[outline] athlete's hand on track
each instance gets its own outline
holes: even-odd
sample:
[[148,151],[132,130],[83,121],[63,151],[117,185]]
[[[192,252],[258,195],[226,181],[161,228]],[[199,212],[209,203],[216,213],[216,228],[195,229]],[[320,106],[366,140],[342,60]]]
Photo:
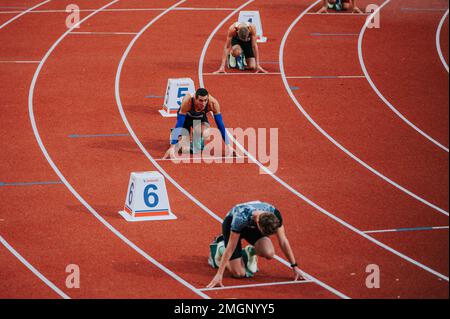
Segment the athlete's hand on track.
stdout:
[[294,281],[298,281],[297,280],[301,281],[306,280],[301,271],[298,267],[294,267],[293,270],[294,274],[295,278],[294,276]]
[[259,65],[257,67],[256,73],[260,73],[260,72],[264,73],[268,73],[268,71],[267,71]]
[[213,279],[207,286],[207,288],[213,288],[217,286],[218,284],[220,287],[224,287],[224,286],[222,282],[223,276],[219,274],[216,274]]
[[317,13],[328,13],[327,7],[326,6],[322,7],[319,11],[318,9]]
[[164,156],[163,155],[163,159],[170,159],[168,158],[173,159],[175,156],[175,148],[171,146],[166,152]]
[[214,74],[226,73],[225,68],[226,67],[220,67],[219,70],[215,71]]

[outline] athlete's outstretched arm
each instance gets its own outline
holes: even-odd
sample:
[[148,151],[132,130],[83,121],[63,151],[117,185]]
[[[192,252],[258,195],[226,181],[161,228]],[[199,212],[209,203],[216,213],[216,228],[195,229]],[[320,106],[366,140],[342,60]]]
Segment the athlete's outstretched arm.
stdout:
[[220,105],[218,101],[210,95],[210,101],[211,109],[213,113],[214,117],[214,119],[219,130],[226,145],[226,156],[232,156],[233,154],[233,150],[230,144],[230,142],[227,134],[225,125],[222,117]]
[[213,73],[225,73],[225,68],[226,60],[228,55],[231,50],[232,31],[230,26],[230,28],[227,32],[227,35],[225,43],[221,60],[221,64],[220,69]]
[[186,115],[191,106],[191,96],[192,95],[188,94],[183,98],[179,113],[177,115],[177,120],[175,128],[172,132],[171,139],[171,144],[169,148],[166,152],[163,159],[171,158],[175,158],[175,153],[179,150],[178,143],[178,137],[183,134],[183,126],[186,119]]
[[207,285],[207,288],[212,288],[218,285],[222,287],[224,286],[222,282],[223,278],[223,275],[227,265],[233,253],[236,248],[239,241],[240,235],[241,234],[231,231],[230,238],[229,236],[228,244],[222,256],[222,259],[218,270],[212,281]]
[[304,280],[304,278],[300,269],[298,268],[296,260],[291,247],[289,241],[286,236],[284,226],[280,226],[282,227],[279,227],[276,233],[279,243],[281,249],[291,265],[296,265],[292,267],[294,274],[294,280]]

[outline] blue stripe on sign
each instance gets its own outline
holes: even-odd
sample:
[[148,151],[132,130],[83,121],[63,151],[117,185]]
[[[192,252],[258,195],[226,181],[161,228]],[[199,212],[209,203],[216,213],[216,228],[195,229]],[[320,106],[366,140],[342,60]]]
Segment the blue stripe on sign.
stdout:
[[62,182],[60,181],[45,181],[43,182],[14,182],[10,183],[0,182],[0,187],[5,186],[26,186],[43,185],[49,185],[58,184],[62,184]]
[[103,137],[122,137],[131,136],[127,133],[123,134],[72,134],[67,137],[72,138],[86,138]]
[[309,35],[314,36],[359,36],[359,34],[349,33],[312,33]]

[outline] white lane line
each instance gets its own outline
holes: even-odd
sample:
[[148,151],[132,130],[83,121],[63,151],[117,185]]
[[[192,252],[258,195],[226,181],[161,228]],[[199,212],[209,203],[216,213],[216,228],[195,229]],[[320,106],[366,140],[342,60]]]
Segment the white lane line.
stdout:
[[378,233],[397,232],[418,231],[427,230],[436,230],[449,229],[449,226],[438,226],[436,227],[423,227],[405,228],[391,229],[375,230],[371,230],[365,231],[363,232],[367,234],[374,233]]
[[[321,127],[315,122],[302,106],[293,93],[286,78],[284,67],[284,47],[289,34],[293,28],[300,20],[303,16],[301,14],[298,18],[288,30],[281,44],[280,55],[279,59],[280,63],[280,71],[282,74],[282,78],[285,85],[286,89],[292,100],[301,112],[316,129],[337,147],[354,160],[367,169],[393,186],[410,196],[440,213],[449,217],[449,213],[445,210],[417,195],[411,191],[400,185],[363,161],[339,143],[332,137]],[[371,21],[372,16],[368,16],[367,21]],[[376,14],[377,10],[373,13]],[[379,9],[383,7],[382,5]]]
[[449,14],[449,10],[447,9],[440,22],[436,33],[436,45],[439,56],[442,63],[447,72],[449,72],[449,67],[446,61],[443,53],[441,47],[441,33],[443,26],[444,22],[445,24],[445,19],[447,18]]
[[[179,157],[175,159],[171,159],[167,158],[167,159],[162,158],[156,159],[154,160],[158,162],[161,161],[169,161],[185,163],[185,161],[196,163],[196,161],[218,161],[235,159],[237,160],[244,159],[248,158],[246,156],[242,156],[230,157],[231,156],[225,157],[227,156],[213,157],[206,156],[202,157],[186,157],[188,158]],[[225,164],[230,163],[225,161]]]
[[132,32],[83,32],[80,31],[76,32],[72,32],[69,34],[82,35],[135,35],[138,33]]
[[[204,87],[203,70],[204,62],[207,50],[211,42],[215,35],[222,26],[234,15],[242,8],[253,2],[255,0],[250,0],[244,4],[221,21],[221,22],[211,33],[204,45],[199,61],[198,74],[200,87]],[[325,289],[331,292],[341,298],[346,299],[351,299],[341,292],[323,282],[316,278],[311,275],[304,272],[306,277],[312,280]],[[239,144],[229,132],[227,129],[227,134],[232,141],[254,162],[263,170],[268,174],[269,174],[276,179],[279,177],[274,176],[270,171],[259,162],[250,154],[245,150],[243,146]],[[289,262],[278,256],[273,257],[286,266],[290,267]],[[318,0],[315,4],[320,3],[318,2],[322,0]]]
[[360,76],[355,75],[351,76],[286,76],[287,79],[352,79],[361,78],[365,78],[365,76]]
[[[347,228],[375,244],[397,256],[430,273],[447,281],[449,281],[448,277],[411,258],[368,235],[355,227],[329,212],[299,192],[272,172],[262,164],[241,145],[237,142],[231,134],[227,131],[228,136],[243,153],[247,156],[267,174],[295,195],[320,212]],[[282,74],[284,74],[284,67],[283,60],[284,48],[288,35],[300,19],[311,9],[316,5],[322,1],[318,0],[309,7],[295,20],[293,22],[286,32],[281,43],[279,56],[280,66],[280,70],[282,70]],[[201,87],[204,87],[204,83],[202,73],[204,60],[206,53],[206,51],[214,35],[222,25],[214,30],[203,49],[199,64],[199,83]],[[284,76],[283,81],[289,94],[295,103],[300,107],[292,92],[289,88],[289,84]],[[275,255],[276,259],[289,266],[288,262]],[[313,280],[315,279],[310,276]]]
[[390,3],[391,0],[386,0],[383,4],[374,11],[367,19],[364,25],[361,30],[358,40],[358,55],[360,64],[364,74],[366,76],[367,80],[372,88],[378,96],[396,115],[417,132],[434,144],[440,148],[448,153],[449,152],[449,148],[440,143],[411,122],[399,111],[394,107],[380,91],[375,84],[370,75],[367,69],[364,61],[362,45],[365,33],[374,16],[378,14],[384,6]]
[[[90,206],[72,186],[58,168],[48,153],[43,143],[38,130],[34,114],[34,106],[33,104],[34,92],[38,77],[44,65],[48,58],[58,45],[71,31],[90,18],[99,12],[112,5],[118,2],[120,0],[114,0],[87,16],[77,23],[62,35],[51,47],[47,52],[37,68],[30,86],[28,102],[29,108],[29,115],[34,135],[41,150],[46,159],[52,168],[71,193],[76,197],[79,202],[85,206],[94,217],[98,219],[101,223],[126,244],[150,262],[175,280],[203,298],[210,298],[205,294],[203,293],[159,262],[153,258],[126,237],[110,224]],[[152,21],[156,21],[160,17],[170,11],[172,7],[176,6],[186,1],[184,0],[167,9]]]
[[0,61],[1,64],[37,64],[41,62],[39,61],[27,61],[21,60],[23,61],[18,60],[20,61]]
[[18,260],[23,264],[34,274],[49,287],[61,297],[64,299],[70,299],[70,297],[61,290],[42,274],[11,246],[0,234],[0,241]]
[[209,76],[236,76],[251,75],[255,76],[262,75],[280,75],[280,73],[278,72],[269,72],[265,73],[261,72],[255,73],[257,72],[250,72],[246,71],[248,72],[238,72],[220,73],[204,73],[204,75]]
[[357,13],[339,12],[341,13],[335,12],[330,12],[326,13],[308,13],[305,15],[312,15],[329,16],[343,16],[341,15],[348,16],[367,16],[371,13]]
[[[120,95],[120,79],[123,66],[128,55],[137,40],[146,30],[152,23],[143,28],[135,38],[131,42],[125,51],[119,64],[116,75],[115,88],[116,101],[118,109],[124,123],[135,142],[141,150],[158,171],[162,173],[168,181],[172,184],[193,202],[221,224],[224,221],[186,190],[168,174],[148,152],[134,132],[125,114]],[[305,277],[315,281],[318,284],[341,298],[350,299],[346,295],[329,286],[310,275],[302,271]],[[207,40],[208,45],[212,38],[217,31],[230,17],[234,15],[243,8],[255,0],[249,0],[238,8],[236,9],[221,22]],[[285,265],[290,268],[289,262],[277,256],[274,257]],[[207,45],[206,44],[202,53],[201,61],[204,61],[204,55],[206,52]],[[199,64],[203,67],[202,63]]]
[[[135,12],[158,11],[165,11],[167,8],[119,8],[115,9],[107,9],[102,12]],[[173,10],[174,11],[230,11],[235,10],[232,8],[212,8],[204,7],[206,8],[186,7],[180,7]],[[54,9],[52,10],[35,10],[30,13],[36,14],[43,13],[68,13],[62,9]],[[23,11],[0,11],[0,14],[11,14],[20,13]],[[97,9],[80,9],[79,12],[93,12]]]
[[39,7],[51,1],[52,0],[46,0],[24,11],[23,11],[19,14],[10,19],[1,25],[0,26],[0,30],[11,23],[19,18],[24,15],[28,13],[33,11],[34,9]]
[[220,290],[233,289],[252,288],[257,287],[272,286],[287,285],[298,284],[315,283],[314,281],[308,280],[304,280],[302,281],[293,281],[273,282],[269,283],[251,284],[239,285],[229,286],[219,287],[209,288],[205,288],[199,289],[202,291],[211,291]]
[[[448,277],[413,259],[370,236],[319,206],[302,194],[300,193],[275,175],[271,175],[287,188],[291,189],[291,191],[324,214],[351,230],[370,241],[403,259],[447,281],[450,281]],[[280,65],[280,70],[282,74],[282,79],[286,89],[292,100],[309,121],[324,135],[337,146],[353,158],[375,173],[379,176],[387,179],[388,178],[376,171],[358,158],[340,145],[319,126],[314,121],[304,109],[294,95],[285,76],[284,63],[284,50],[287,39],[294,26],[301,20],[305,13],[304,11],[293,22],[286,32],[280,45],[279,57]],[[442,213],[448,216],[448,213],[435,206]],[[425,201],[419,197],[415,195],[417,200]],[[314,5],[313,3],[306,11],[309,11]],[[315,4],[319,3],[321,1],[317,1]]]

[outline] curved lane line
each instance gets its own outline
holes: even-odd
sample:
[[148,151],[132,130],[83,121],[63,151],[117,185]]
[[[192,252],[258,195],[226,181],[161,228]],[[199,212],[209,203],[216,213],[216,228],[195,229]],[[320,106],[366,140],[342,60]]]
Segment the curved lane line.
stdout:
[[[284,47],[288,36],[292,29],[304,15],[300,15],[297,19],[286,32],[280,47],[280,55],[279,59],[280,63],[280,70],[287,92],[297,107],[312,125],[323,135],[336,146],[346,154],[361,165],[382,179],[403,192],[440,213],[449,216],[449,213],[445,210],[430,202],[397,183],[374,168],[359,158],[339,143],[314,121],[310,115],[306,111],[294,95],[288,83],[284,68]],[[370,22],[373,16],[372,15],[367,18],[366,26],[369,21]],[[377,14],[376,10],[373,14]],[[379,9],[383,7],[382,5]]]
[[[115,90],[116,92],[116,102],[123,121],[129,132],[135,141],[135,142],[144,154],[150,161],[165,177],[168,180],[186,196],[197,205],[212,217],[222,224],[223,220],[186,190],[168,174],[148,152],[134,132],[124,112],[120,94],[120,78],[124,63],[131,49],[137,40],[153,22],[142,29],[135,37],[127,48],[119,64],[116,76]],[[317,284],[341,298],[345,299],[349,299],[349,297],[317,279],[302,270],[305,276],[313,281]],[[224,20],[216,29],[213,34],[232,16],[249,4],[255,0],[249,0],[231,13]],[[290,268],[290,263],[278,256],[274,258]],[[179,3],[185,2],[184,0]]]
[[440,41],[442,28],[446,18],[447,18],[449,14],[449,10],[447,9],[440,22],[436,33],[436,45],[439,56],[442,63],[448,74],[449,72],[449,67],[444,57],[441,47]]
[[440,148],[449,153],[449,148],[443,145],[426,133],[419,128],[410,121],[388,101],[376,86],[369,74],[365,65],[362,49],[362,44],[365,32],[369,24],[374,16],[380,12],[383,7],[390,3],[391,0],[387,0],[379,7],[367,18],[366,22],[361,30],[358,40],[358,55],[360,64],[364,74],[371,87],[382,101],[399,117],[408,125],[420,134]]
[[0,28],[0,30],[9,24],[16,20],[22,16],[39,7],[51,1],[52,0],[46,0],[26,10],[15,16],[1,25]]
[[41,273],[32,265],[21,255],[0,235],[0,242],[23,264],[41,280],[49,287],[64,299],[71,299],[69,296],[62,291]]
[[[30,120],[34,134],[41,151],[52,168],[71,193],[76,197],[78,201],[86,207],[92,215],[96,218],[106,227],[126,244],[142,256],[174,279],[188,288],[203,298],[209,298],[209,297],[176,274],[157,261],[136,245],[111,225],[86,202],[67,180],[55,164],[48,153],[41,139],[35,120],[33,105],[34,90],[41,70],[48,58],[61,41],[74,29],[82,23],[104,9],[118,2],[120,0],[115,0],[96,10],[87,16],[65,32],[52,46],[47,52],[40,63],[35,73],[30,87],[28,100]],[[169,8],[157,17],[168,12],[172,8]]]
[[[272,172],[262,164],[241,145],[234,138],[227,129],[227,133],[229,137],[242,152],[247,156],[266,173],[291,192],[311,206],[318,210],[318,211],[334,220],[349,229],[384,249],[422,269],[430,273],[447,281],[450,281],[448,277],[411,258],[372,237],[329,212],[299,192]],[[286,43],[287,36],[295,25],[308,11],[321,2],[321,0],[317,0],[310,6],[293,22],[283,38],[280,49],[280,67],[283,74],[285,73],[282,61],[285,41]],[[206,54],[206,51],[212,39],[219,28],[216,28],[210,36],[203,49],[199,64],[199,80],[200,86],[204,86],[203,73],[202,75],[204,59]],[[289,94],[297,105],[298,101],[294,99],[291,89],[290,89],[284,74],[283,78],[283,81],[287,89]]]

